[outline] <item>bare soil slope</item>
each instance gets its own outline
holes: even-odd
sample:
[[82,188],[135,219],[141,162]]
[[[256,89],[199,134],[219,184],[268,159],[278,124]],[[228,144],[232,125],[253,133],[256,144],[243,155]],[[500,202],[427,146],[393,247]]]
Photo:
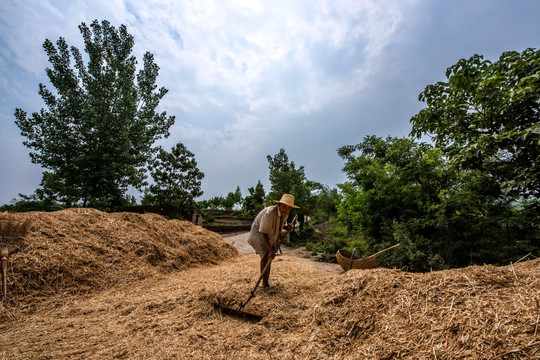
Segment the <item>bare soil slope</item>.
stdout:
[[[0,359],[179,359],[183,358],[214,359],[251,358],[256,359],[537,359],[540,355],[539,303],[540,299],[540,260],[526,261],[505,267],[481,266],[422,274],[414,274],[389,269],[355,270],[342,274],[325,273],[312,266],[310,261],[287,256],[277,257],[273,265],[270,291],[258,291],[247,307],[267,313],[261,322],[255,323],[220,313],[212,304],[217,301],[235,304],[246,299],[258,276],[258,257],[254,255],[237,255],[232,251],[227,259],[204,261],[207,265],[187,261],[175,271],[172,265],[128,282],[99,280],[99,272],[89,273],[97,284],[111,284],[98,290],[79,294],[69,291],[56,295],[43,289],[45,298],[30,310],[11,304],[2,309],[4,317],[0,325]],[[97,227],[107,225],[116,214],[95,213]],[[191,227],[184,231],[173,222],[177,237],[187,238],[179,247],[188,246]],[[131,262],[135,257],[103,258],[103,263]],[[228,252],[229,246],[217,235],[209,238]],[[86,240],[72,237],[73,251],[82,245]],[[10,266],[14,275],[21,265],[14,257]],[[153,218],[159,225],[155,229],[166,226],[168,220]],[[72,222],[71,228],[82,227],[78,222]],[[50,243],[54,243],[57,235],[52,235]],[[16,299],[28,300],[28,296]],[[140,245],[144,249],[153,247]]]

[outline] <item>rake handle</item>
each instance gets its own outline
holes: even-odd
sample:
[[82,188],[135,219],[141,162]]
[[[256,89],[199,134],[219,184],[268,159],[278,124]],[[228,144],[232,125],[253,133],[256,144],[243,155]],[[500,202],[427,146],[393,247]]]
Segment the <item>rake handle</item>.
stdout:
[[271,259],[269,259],[257,281],[254,287],[251,291],[250,295],[240,307],[240,310],[244,308],[247,304],[253,297],[255,293],[255,292],[259,285],[263,277],[266,273],[268,270],[273,259],[272,257]]
[[401,245],[399,243],[397,244],[392,246],[388,248],[382,250],[370,256],[376,256],[382,253],[397,247]]

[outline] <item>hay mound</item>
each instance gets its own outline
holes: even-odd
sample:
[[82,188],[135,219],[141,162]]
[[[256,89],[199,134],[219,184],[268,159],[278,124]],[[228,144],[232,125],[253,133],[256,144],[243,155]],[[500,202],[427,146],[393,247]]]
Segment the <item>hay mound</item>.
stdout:
[[422,274],[411,274],[389,269],[355,270],[339,275],[320,273],[310,262],[284,256],[276,258],[271,277],[272,291],[257,291],[248,308],[266,313],[262,321],[255,323],[221,313],[212,306],[212,300],[218,298],[236,303],[246,299],[258,275],[258,256],[241,256],[215,266],[199,267],[140,282],[134,286],[112,288],[88,297],[76,296],[64,298],[60,304],[47,303],[39,311],[0,324],[0,344],[4,344],[3,354],[6,359],[71,359],[75,358],[96,359],[435,359],[538,359],[540,355],[539,301],[540,293],[540,259],[504,267],[482,266]]
[[8,271],[8,297],[11,304],[30,304],[35,301],[59,293],[73,294],[88,293],[118,284],[124,284],[177,270],[181,270],[201,264],[215,264],[222,260],[237,256],[238,252],[234,247],[226,243],[219,235],[196,226],[187,221],[169,220],[157,214],[107,213],[92,209],[68,209],[52,213],[34,212],[18,214],[0,214],[0,222],[32,220],[31,226],[23,241],[19,242],[20,251],[10,256]]
[[339,354],[341,358],[351,357],[381,359],[404,358],[445,358],[458,359],[531,358],[540,357],[539,309],[540,295],[540,260],[535,260],[507,267],[479,266],[422,274],[412,274],[395,270],[379,269],[369,271],[348,273],[332,282],[320,295],[317,310],[313,311],[311,320],[305,317],[302,326],[316,325],[316,337],[321,340],[316,346],[327,356]]
[[[499,267],[486,265],[421,274],[385,269],[353,270],[338,275],[323,273],[308,260],[283,255],[276,258],[272,266],[271,290],[258,290],[245,309],[265,313],[264,317],[258,324],[225,314],[214,308],[213,303],[238,305],[246,299],[259,275],[259,259],[257,255],[241,256],[218,235],[186,222],[168,221],[159,215],[108,214],[93,210],[72,209],[54,213],[0,214],[0,222],[7,216],[22,216],[13,222],[19,224],[29,216],[33,221],[19,252],[11,255],[9,268],[10,294],[18,304],[30,304],[41,297],[49,300],[34,304],[34,310],[7,308],[10,313],[0,321],[1,357],[12,359],[114,359],[245,359],[540,359],[540,259]],[[219,266],[197,266],[219,263]]]

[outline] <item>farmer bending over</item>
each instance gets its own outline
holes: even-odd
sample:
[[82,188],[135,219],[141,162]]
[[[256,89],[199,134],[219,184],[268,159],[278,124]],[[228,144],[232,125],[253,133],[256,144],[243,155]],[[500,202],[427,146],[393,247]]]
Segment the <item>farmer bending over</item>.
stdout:
[[[282,229],[288,231],[292,231],[292,225],[284,225],[289,213],[292,208],[300,208],[294,204],[294,196],[289,194],[284,194],[279,201],[273,200],[278,204],[265,208],[258,214],[253,223],[248,238],[248,242],[261,257],[260,268],[261,274],[267,264],[274,258]],[[262,278],[263,284],[263,288],[269,287],[270,264]]]

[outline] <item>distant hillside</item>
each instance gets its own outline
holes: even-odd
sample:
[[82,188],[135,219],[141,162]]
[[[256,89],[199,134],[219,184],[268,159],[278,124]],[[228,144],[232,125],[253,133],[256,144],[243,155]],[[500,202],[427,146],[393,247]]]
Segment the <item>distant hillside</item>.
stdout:
[[241,212],[237,211],[214,210],[206,211],[206,217],[204,220],[203,227],[210,230],[221,234],[250,231],[254,217],[246,217],[241,215]]

